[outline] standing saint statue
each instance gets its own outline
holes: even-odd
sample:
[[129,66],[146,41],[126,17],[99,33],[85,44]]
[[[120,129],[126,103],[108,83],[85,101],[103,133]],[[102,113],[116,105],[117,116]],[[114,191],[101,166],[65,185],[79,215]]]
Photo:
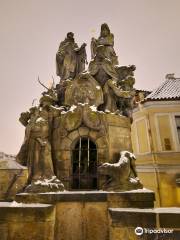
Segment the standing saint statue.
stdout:
[[35,107],[31,108],[29,112],[22,113],[20,118],[20,122],[26,127],[25,134],[25,139],[20,151],[16,157],[16,161],[25,166],[27,166],[28,170],[28,180],[26,185],[24,189],[25,192],[31,192],[35,193],[40,192],[52,192],[63,191],[64,187],[60,180],[55,176],[52,158],[51,146],[50,137],[50,127],[51,129],[49,118],[50,120],[50,111],[52,100],[51,96],[45,95],[41,97],[39,107]]
[[101,30],[100,35],[98,39],[92,38],[91,43],[91,58],[93,59],[95,56],[97,51],[97,47],[101,45],[105,47],[104,50],[105,57],[111,61],[113,65],[118,65],[118,57],[117,57],[113,47],[114,47],[114,36],[110,31],[109,26],[105,23],[101,25]]
[[83,43],[80,48],[78,46],[74,39],[74,33],[70,32],[66,34],[68,35],[67,36],[64,41],[61,42],[58,51],[56,55],[56,72],[59,77],[63,80],[73,78],[79,74],[80,72],[84,71],[87,61],[86,48],[85,50],[86,45],[87,44]]

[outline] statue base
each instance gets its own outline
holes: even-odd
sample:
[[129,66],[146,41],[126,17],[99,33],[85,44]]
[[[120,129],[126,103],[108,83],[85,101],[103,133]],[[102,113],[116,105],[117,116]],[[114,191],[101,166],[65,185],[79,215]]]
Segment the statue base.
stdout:
[[110,240],[109,235],[110,227],[109,208],[135,208],[142,209],[147,208],[149,209],[154,207],[154,192],[144,189],[130,191],[120,192],[90,191],[80,191],[72,192],[66,191],[62,192],[40,193],[26,193],[16,194],[16,202],[22,202],[26,204],[33,203],[40,204],[49,204],[54,206],[55,210],[55,218],[54,220],[55,224],[54,235],[55,237],[51,240],[64,240],[68,239],[79,240],[106,240],[104,239]]
[[15,199],[20,203],[14,202],[0,202],[0,232],[1,240],[18,240],[23,239],[30,240],[34,239],[43,240],[67,240],[71,239],[76,240],[106,240],[139,239],[135,232],[137,226],[143,228],[143,235],[139,238],[144,239],[153,239],[163,237],[159,234],[150,234],[145,230],[152,229],[156,230],[161,228],[169,231],[168,236],[176,240],[180,240],[180,224],[179,220],[180,216],[180,208],[165,208],[153,209],[154,193],[148,190],[143,189],[123,192],[105,192],[101,191],[85,192],[76,192],[38,193],[34,194],[26,193],[18,194]]
[[145,189],[138,189],[140,190],[123,191],[119,192],[107,191],[66,191],[60,192],[32,193],[20,193],[16,195],[16,201],[18,202],[29,203],[36,203],[55,204],[59,204],[65,202],[106,202],[107,206],[107,208],[118,207],[123,207],[152,208],[154,207],[155,195],[153,191]]

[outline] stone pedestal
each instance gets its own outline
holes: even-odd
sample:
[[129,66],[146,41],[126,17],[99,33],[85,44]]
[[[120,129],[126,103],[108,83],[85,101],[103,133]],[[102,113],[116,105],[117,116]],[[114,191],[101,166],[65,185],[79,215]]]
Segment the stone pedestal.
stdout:
[[28,204],[12,202],[0,202],[0,239],[3,240],[54,240],[54,231],[55,215],[54,206],[47,204]]
[[180,240],[180,208],[162,208],[148,209],[126,208],[109,208],[109,214],[110,240],[120,240],[125,239],[129,240],[131,239],[136,240],[140,239],[144,240],[167,239]]
[[[119,192],[68,192],[54,193],[32,194],[18,194],[16,200],[20,203],[14,202],[10,203],[4,202],[0,202],[0,240],[60,240],[110,240],[136,240],[141,239],[145,240],[164,239],[180,240],[180,208],[153,208],[154,193],[147,190],[137,190],[139,191]],[[135,230],[138,226],[143,229],[143,234],[139,236],[135,234]],[[166,232],[160,233],[164,228]],[[34,202],[33,204],[29,202]]]
[[[96,112],[92,111],[90,107],[90,111],[86,114],[89,116],[89,122],[95,122],[99,121],[99,127],[88,126],[84,122],[82,127],[82,118],[80,114],[77,109],[77,117],[74,112],[68,112],[68,113],[56,118],[54,121],[54,125],[52,141],[53,156],[53,160],[57,175],[62,182],[67,190],[71,190],[71,182],[73,163],[73,151],[75,144],[81,138],[88,138],[96,145],[97,151],[97,164],[99,165],[106,162],[118,162],[120,155],[120,151],[125,150],[132,152],[131,139],[131,130],[130,121],[127,117],[110,113]],[[97,189],[101,189],[102,177],[103,176],[99,176],[98,181],[98,185]],[[70,128],[71,124],[75,122],[75,118],[79,124],[79,125]],[[83,111],[86,113],[86,110],[81,110]],[[65,125],[67,129],[63,128]]]
[[55,206],[56,215],[55,220],[54,240],[67,240],[71,239],[76,240],[110,240],[109,231],[109,226],[108,209],[111,208],[137,207],[140,208],[153,208],[154,204],[154,194],[152,191],[144,190],[137,190],[139,191],[116,192],[105,192],[101,191],[83,192],[61,192],[57,193],[27,194],[17,194],[16,201],[20,202],[29,203],[31,202],[36,203],[51,204]]

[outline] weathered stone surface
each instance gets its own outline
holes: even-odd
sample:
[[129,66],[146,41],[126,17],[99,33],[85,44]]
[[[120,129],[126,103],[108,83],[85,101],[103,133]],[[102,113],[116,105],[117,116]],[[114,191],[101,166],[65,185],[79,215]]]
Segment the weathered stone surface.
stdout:
[[[60,115],[60,109],[53,106],[57,100],[56,95],[53,87],[47,90],[49,91],[43,93],[39,101],[40,104],[39,107],[34,107],[30,108],[29,112],[22,113],[20,119],[21,122],[26,128],[24,141],[19,152],[16,157],[16,161],[24,166],[28,166],[28,179],[22,191],[29,192],[48,192],[53,191],[60,190],[64,189],[62,185],[55,175],[54,163],[52,157],[53,156],[52,149],[54,150],[55,148],[51,142],[52,138],[51,132],[53,128],[53,117]],[[58,139],[56,139],[55,144],[58,143]],[[39,79],[37,80],[41,83]]]
[[53,205],[41,204],[19,204],[15,202],[10,203],[4,202],[0,202],[0,236],[2,236],[2,240],[23,240],[25,239],[30,240],[34,239],[43,240],[54,240],[54,231],[55,213]]
[[138,178],[138,177],[135,165],[135,159],[136,161],[135,155],[127,151],[122,151],[121,153],[120,151],[120,156],[119,160],[115,163],[109,163],[107,162],[102,164],[98,167],[98,171],[100,175],[104,175],[108,176],[108,180],[105,183],[102,189],[108,191],[117,191],[115,192],[122,191],[138,189],[142,189],[144,187]]
[[[77,240],[81,239],[94,240],[101,240],[108,239],[108,221],[106,207],[107,209],[106,203],[73,202],[68,202],[64,203],[58,203],[56,207],[57,211],[57,218],[55,234],[55,239],[70,239]],[[72,219],[76,219],[75,220],[72,225]]]
[[79,132],[80,131],[77,130],[73,131],[68,134],[68,138],[72,140],[73,141],[78,138],[79,138]]
[[129,191],[121,192],[115,192],[117,193],[110,192],[107,196],[108,200],[108,204],[109,208],[126,208],[130,207],[135,208],[153,208],[154,206],[155,195],[153,191],[152,191],[140,189],[138,190]]
[[84,214],[84,221],[86,222],[86,226],[85,239],[92,240],[103,240],[108,239],[109,231],[108,225],[107,206],[106,202],[102,203],[103,202],[99,203],[91,202],[92,203],[87,202],[85,205]]
[[[61,169],[61,170],[57,172],[58,177],[64,182],[64,181],[68,181],[70,184],[69,180],[69,176],[70,178],[69,173],[69,168],[68,170],[66,169]],[[69,187],[68,190],[70,187],[69,185]]]
[[95,110],[94,112],[94,106],[90,106],[86,105],[83,108],[83,124],[89,128],[97,131],[101,129],[103,127],[104,123],[102,122],[102,118],[100,113]]
[[59,145],[59,150],[63,150],[66,151],[70,150],[72,142],[69,138],[66,137],[62,139],[61,142],[60,147]]
[[[165,208],[149,209],[127,208],[110,208],[109,211],[110,236],[110,240],[134,239],[152,240],[157,239],[168,239],[179,240],[180,235],[179,220],[178,215],[180,218],[180,212],[179,208]],[[143,228],[143,232],[141,236],[136,236],[135,231],[136,227],[139,227]],[[149,230],[154,230],[155,232],[148,233]],[[164,231],[165,229],[166,233],[162,233],[159,231]]]
[[60,151],[59,151],[57,156],[59,161],[68,160],[72,159],[71,158],[71,154],[70,150],[62,150]]
[[[38,77],[38,82],[46,89],[42,94],[38,106],[33,106],[27,111],[22,113],[19,120],[26,128],[24,142],[16,159],[23,165],[28,166],[28,184],[34,187],[34,182],[48,179],[48,181],[55,175],[61,178],[60,173],[66,180],[69,178],[69,190],[71,185],[76,188],[97,189],[97,165],[105,161],[113,163],[116,154],[123,150],[131,150],[130,127],[132,100],[134,93],[133,86],[135,82],[134,77],[135,66],[118,66],[118,61],[114,49],[114,36],[110,31],[109,26],[105,23],[101,25],[101,32],[98,39],[93,38],[91,44],[92,59],[88,67],[88,71],[84,71],[87,63],[87,59],[85,47],[85,43],[79,48],[74,39],[74,33],[68,32],[66,38],[60,44],[56,57],[56,66],[57,74],[60,78],[60,82],[55,86],[54,78],[50,88],[43,84]],[[70,151],[69,156],[65,156],[60,151]],[[83,138],[82,148],[78,140]],[[107,149],[106,153],[98,149]],[[76,151],[73,150],[77,142]],[[85,145],[87,140],[89,148]],[[80,174],[78,179],[78,172],[84,174]],[[96,153],[98,150],[98,160]]]
[[98,148],[107,148],[108,147],[108,143],[106,137],[101,137],[96,140],[96,145],[97,143]]
[[30,240],[34,239],[43,240],[54,240],[54,223],[48,222],[43,223],[39,222],[31,223],[26,223],[20,222],[22,223],[14,224],[10,223],[9,226],[9,232],[8,239],[11,240],[25,240],[23,239]]
[[79,134],[82,138],[84,136],[85,137],[86,136],[87,137],[89,133],[89,128],[85,127],[81,127],[78,129],[79,133]]
[[[29,204],[22,203],[18,203],[14,201],[15,202],[0,202],[0,211],[1,209],[0,220],[1,222],[5,221],[12,222],[28,222],[39,221],[43,222],[48,220],[53,220],[53,214],[54,208],[52,205],[48,204],[33,204],[29,203]],[[20,217],[22,218],[18,218],[18,215],[22,216]]]
[[95,57],[97,53],[97,47],[99,46],[103,46],[105,47],[104,56],[111,61],[113,65],[118,65],[118,57],[116,55],[115,51],[113,47],[114,47],[114,36],[110,31],[108,24],[105,23],[101,25],[101,30],[100,35],[98,39],[92,38],[91,41],[91,55],[92,59],[95,58]]
[[111,114],[105,114],[104,117],[105,117],[108,124],[109,125],[121,127],[125,128],[129,128],[130,130],[130,121],[127,117],[119,115],[113,114],[109,113]]
[[156,212],[159,216],[159,224],[161,228],[168,228],[172,229],[176,228],[180,229],[180,208],[158,208],[157,207]]
[[72,81],[70,85],[66,88],[65,97],[65,104],[70,106],[79,104],[80,103],[85,104],[83,103],[93,106],[93,105],[98,107],[99,105],[103,103],[103,93],[101,88],[98,82],[87,72],[83,72]]
[[16,201],[28,203],[31,202],[38,203],[36,202],[45,203],[51,203],[67,201],[76,201],[101,202],[107,201],[108,202],[108,206],[109,208],[113,208],[118,207],[118,208],[131,206],[134,207],[147,208],[151,208],[153,207],[154,197],[155,197],[154,192],[147,190],[140,189],[140,190],[127,191],[123,192],[116,192],[94,191],[75,191],[63,192],[47,194],[46,193],[40,194],[17,194],[16,197]]
[[95,141],[97,140],[95,139],[105,136],[105,132],[101,130],[94,131],[96,130],[90,130],[89,134],[89,138],[90,137]]
[[111,162],[117,162],[118,159],[117,158],[120,152],[121,151],[126,150],[132,152],[131,139],[130,127],[129,123],[129,119],[123,116],[119,116],[111,114],[108,114],[105,116],[107,120],[108,131],[109,151],[109,159],[111,159]]
[[68,111],[61,115],[61,123],[64,128],[68,131],[69,131],[69,132],[74,130],[81,126],[82,120],[82,110],[81,106],[72,106],[69,111]]
[[[102,123],[99,130],[94,130],[84,125],[72,131],[68,134],[67,138],[57,138],[57,150],[55,149],[53,150],[55,154],[54,157],[56,163],[57,160],[61,160],[69,158],[69,163],[71,164],[72,158],[72,152],[78,139],[82,136],[83,137],[89,137],[91,141],[95,142],[97,149],[97,160],[99,165],[106,162],[116,163],[119,159],[119,154],[122,149],[131,150],[131,143],[130,134],[129,121],[126,117],[118,115],[106,113],[98,112],[94,112],[88,106],[78,105],[73,111],[78,109],[82,115],[85,108],[87,115],[86,117],[88,118],[89,111],[100,117]],[[55,173],[58,173],[58,178],[60,175],[60,171],[62,170],[64,171],[64,165],[62,164],[57,165],[57,162],[56,164],[57,168]],[[73,165],[69,165],[69,171],[66,177],[63,172],[63,178],[69,179],[69,174],[72,170],[72,166]],[[68,156],[64,156],[65,151],[69,151]],[[102,178],[101,176],[99,182],[101,182]],[[102,187],[100,183],[98,186]],[[63,154],[60,154],[62,150]],[[58,128],[55,130],[58,131]],[[70,184],[67,185],[70,186]]]
[[112,221],[112,226],[125,227],[137,227],[137,223],[138,225],[138,226],[150,228],[155,228],[156,226],[156,214],[153,209],[140,209],[132,208],[126,209],[128,208],[110,208],[109,211]]
[[61,123],[61,117],[58,117],[54,118],[53,130],[54,129],[55,129],[59,127],[60,127]]
[[68,135],[68,131],[64,128],[63,127],[61,124],[60,126],[56,128],[53,130],[52,139],[52,145],[54,149],[58,149],[58,147],[59,147],[61,143],[61,139],[67,136]]
[[0,200],[14,199],[15,196],[17,192],[21,190],[27,181],[28,177],[28,172],[27,168],[23,167],[20,169],[0,169]]
[[61,160],[57,161],[57,165],[58,169],[61,169],[61,171],[67,170],[68,172],[71,166],[71,162],[70,159],[63,159],[65,160]]
[[[64,202],[66,203],[61,203],[57,204],[56,209],[57,212],[56,217],[57,215],[55,231],[56,232],[55,236],[55,240],[60,240],[69,239],[78,240],[83,239],[83,224],[84,226],[83,220],[84,220],[82,216],[83,216],[83,205],[79,202]],[[72,220],[74,219],[75,221]]]
[[[125,240],[123,239],[130,240],[136,240],[141,239],[136,236],[134,231],[134,227],[132,228],[128,227],[130,228],[124,227],[123,228],[117,227],[111,227],[110,230],[110,240]],[[143,240],[155,240],[153,239],[148,239],[143,237]]]
[[7,240],[8,238],[8,226],[7,222],[3,223],[1,221],[0,226],[0,232],[1,240]]
[[69,78],[74,78],[78,73],[82,72],[85,68],[85,64],[87,56],[86,55],[86,51],[85,49],[86,45],[84,42],[79,49],[78,46],[74,39],[74,33],[70,32],[68,32],[66,37],[64,41],[61,42],[57,53],[56,56],[56,71],[57,75],[61,77],[62,80],[65,80]]
[[107,162],[109,158],[108,157],[108,149],[106,148],[98,148],[97,151],[98,156],[98,160],[99,164],[102,163],[106,162],[106,160]]

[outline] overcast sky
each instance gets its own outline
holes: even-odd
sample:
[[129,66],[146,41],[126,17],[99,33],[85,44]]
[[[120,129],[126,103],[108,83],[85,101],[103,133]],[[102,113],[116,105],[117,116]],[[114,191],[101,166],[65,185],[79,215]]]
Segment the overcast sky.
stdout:
[[164,80],[164,76],[168,73],[175,73],[176,77],[180,77],[180,0],[81,0],[0,0],[0,87],[1,91],[0,98],[1,113],[0,118],[0,151],[15,154],[17,153],[22,143],[24,135],[24,128],[18,121],[19,116],[22,111],[26,111],[31,106],[33,98],[39,98],[42,88],[37,82],[37,76],[39,75],[41,80],[47,84],[53,75],[58,83],[59,80],[55,73],[55,55],[59,45],[60,41],[64,40],[66,33],[70,31],[74,32],[76,41],[79,45],[86,41],[88,56],[91,37],[99,37],[100,25],[105,22],[109,24],[111,31],[115,36],[115,50],[119,58],[120,65],[124,65],[135,64],[137,68],[136,73],[136,88],[151,90],[155,88]]

